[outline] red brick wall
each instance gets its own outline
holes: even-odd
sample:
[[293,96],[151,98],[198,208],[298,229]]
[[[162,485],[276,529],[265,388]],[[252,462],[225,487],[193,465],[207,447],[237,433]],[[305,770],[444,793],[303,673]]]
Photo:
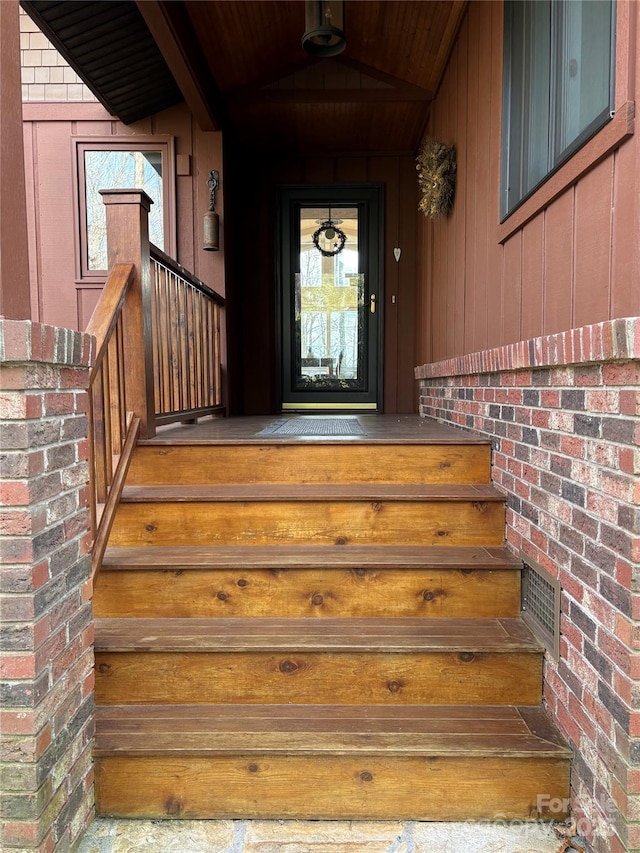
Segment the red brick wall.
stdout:
[[90,572],[88,499],[87,386],[93,340],[80,333],[24,321],[0,320],[0,428],[1,432],[0,537],[0,651],[0,779],[2,826],[0,849],[68,852],[92,817],[93,783],[91,758],[93,698],[92,610],[84,590]]
[[521,549],[561,580],[562,598],[560,660],[546,659],[544,696],[547,707],[575,749],[572,782],[575,814],[585,814],[584,829],[590,828],[592,849],[609,853],[640,847],[640,547],[640,318],[611,321],[416,368],[420,386],[420,414],[493,437],[493,480],[508,496],[506,541],[516,554]]

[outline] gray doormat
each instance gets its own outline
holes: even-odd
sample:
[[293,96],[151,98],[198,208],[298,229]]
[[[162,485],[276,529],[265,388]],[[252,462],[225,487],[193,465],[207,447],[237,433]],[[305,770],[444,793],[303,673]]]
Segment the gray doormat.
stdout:
[[283,436],[287,435],[298,436],[336,436],[367,435],[357,418],[295,418],[275,421],[255,435],[262,436]]

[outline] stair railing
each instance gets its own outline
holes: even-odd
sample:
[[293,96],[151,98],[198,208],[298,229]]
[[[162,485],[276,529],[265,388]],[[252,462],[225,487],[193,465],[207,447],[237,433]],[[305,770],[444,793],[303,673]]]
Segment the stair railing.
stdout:
[[101,564],[137,440],[153,438],[157,425],[178,421],[191,421],[206,414],[223,413],[221,331],[225,299],[148,241],[148,216],[151,200],[141,189],[101,190],[106,209],[109,276],[86,330],[97,338],[97,358],[91,374],[89,393],[90,490],[92,535],[92,581]]
[[90,505],[93,544],[92,551],[92,582],[102,560],[140,428],[141,418],[126,408],[128,372],[125,362],[125,336],[123,316],[131,285],[135,278],[134,264],[117,263],[111,268],[99,301],[87,327],[87,333],[96,337],[96,360],[92,369],[89,384]]
[[153,335],[155,418],[157,424],[194,419],[201,416],[223,411],[221,375],[221,313],[224,307],[223,298],[152,244],[150,248],[154,312],[152,328]]

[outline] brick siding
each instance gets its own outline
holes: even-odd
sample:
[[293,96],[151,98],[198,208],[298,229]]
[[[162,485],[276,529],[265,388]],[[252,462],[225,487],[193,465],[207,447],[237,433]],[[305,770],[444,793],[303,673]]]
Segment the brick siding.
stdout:
[[640,576],[640,317],[611,321],[415,368],[420,385],[420,414],[492,437],[493,447],[493,480],[507,494],[507,543],[517,555],[521,549],[561,580],[561,656],[558,662],[546,655],[544,702],[574,748],[572,790],[574,813],[584,817],[593,851],[611,853],[640,847]]
[[20,32],[22,95],[23,102],[36,101],[62,102],[77,101],[96,101],[95,96],[39,29],[35,23],[24,11],[20,9]]
[[91,603],[85,590],[90,571],[88,497],[87,387],[93,340],[81,333],[24,321],[0,320],[1,507],[0,512],[0,650],[0,779],[2,827],[0,849],[64,853],[69,852],[93,816],[93,780],[91,751],[93,727],[93,635]]

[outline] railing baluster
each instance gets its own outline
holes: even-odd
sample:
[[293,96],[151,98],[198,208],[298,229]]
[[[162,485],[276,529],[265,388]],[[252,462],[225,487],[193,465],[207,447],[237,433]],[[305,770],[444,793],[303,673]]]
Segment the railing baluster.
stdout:
[[214,318],[214,346],[213,363],[215,371],[214,394],[212,401],[214,405],[221,405],[222,401],[221,388],[222,388],[221,367],[221,334],[220,323],[221,311],[219,305],[215,304],[212,307]]
[[178,265],[155,247],[151,247],[152,276],[155,305],[152,313],[154,346],[155,406],[156,423],[168,423],[172,421],[192,419],[202,415],[222,410],[221,384],[220,317],[224,300],[213,291]]
[[207,318],[209,334],[208,351],[208,359],[209,363],[208,376],[208,387],[207,391],[209,399],[212,404],[215,399],[215,305],[211,304],[208,307]]
[[202,393],[201,379],[202,373],[202,327],[198,319],[202,314],[203,302],[203,298],[202,294],[194,289],[194,308],[195,314],[194,331],[195,335],[194,344],[194,355],[195,373],[194,377],[195,405],[198,408],[202,408],[206,403]]
[[103,411],[104,415],[105,441],[104,468],[104,479],[109,488],[112,482],[113,466],[113,459],[111,451],[112,443],[112,432],[111,409],[112,404],[111,393],[112,388],[110,374],[110,361],[111,339],[108,345],[108,349],[102,367],[102,393],[105,403]]
[[161,342],[161,359],[158,367],[158,371],[162,376],[162,395],[156,406],[156,411],[165,411],[169,407],[171,390],[170,381],[170,363],[168,333],[169,322],[167,292],[167,276],[166,269],[156,264],[154,264],[160,272],[160,277],[161,285],[159,288],[160,313],[159,330],[159,338]]
[[[126,390],[126,369],[124,353],[124,333],[123,329],[122,318],[120,318],[116,326],[115,335],[117,342],[118,358],[119,380],[119,405],[120,431],[121,439],[123,442],[127,429]],[[117,453],[120,453],[122,444],[118,448]]]
[[173,411],[180,411],[181,407],[180,392],[180,361],[179,338],[179,300],[175,275],[171,272],[171,303],[172,315],[171,332],[170,351],[172,355],[173,393],[172,401]]
[[158,294],[160,269],[157,265],[151,264],[151,271],[152,314],[153,319],[152,326],[153,355],[154,363],[158,367],[154,371],[154,401],[160,401],[162,394],[162,379],[161,370],[158,369],[161,364],[160,349],[160,334],[161,330],[160,315],[161,300]]
[[[108,486],[105,474],[106,470],[105,458],[106,454],[106,436],[104,416],[104,397],[102,391],[104,383],[103,382],[102,367],[100,367],[94,384],[91,389],[92,409],[92,426],[94,462],[94,483],[95,503],[102,504],[106,499]],[[96,511],[94,506],[93,510],[95,515]]]

